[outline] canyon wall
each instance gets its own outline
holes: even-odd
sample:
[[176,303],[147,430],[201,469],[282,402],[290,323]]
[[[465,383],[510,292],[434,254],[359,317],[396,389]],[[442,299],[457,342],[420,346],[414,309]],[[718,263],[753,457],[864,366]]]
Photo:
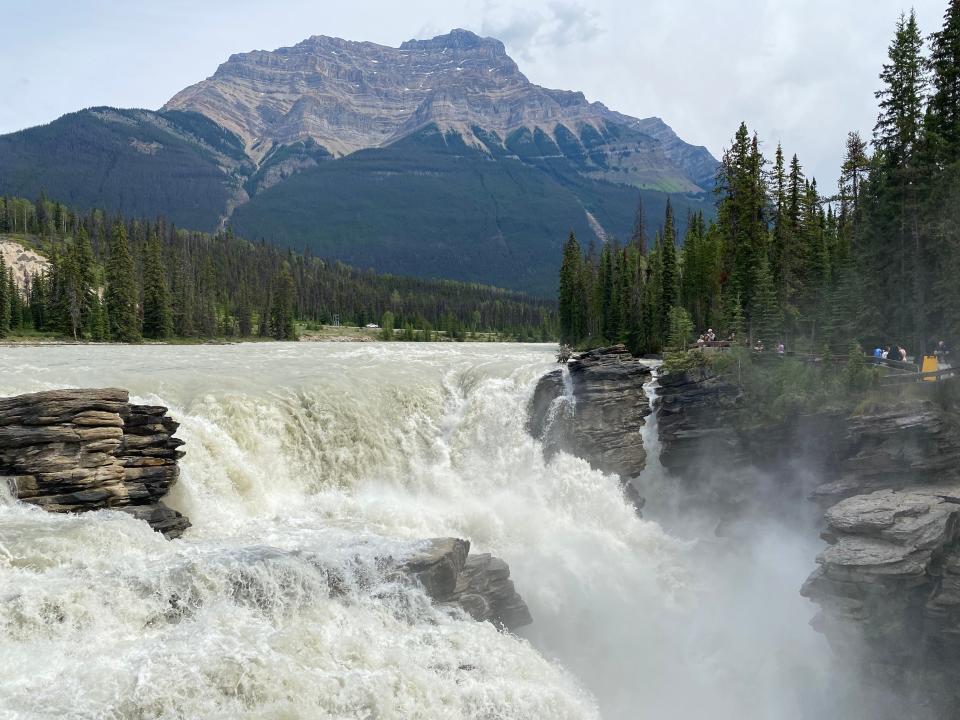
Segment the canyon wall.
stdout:
[[[705,368],[660,375],[657,401],[660,460],[683,507],[713,513],[717,519],[791,513],[795,517],[811,509],[810,532],[819,532],[827,544],[801,592],[819,606],[813,627],[826,635],[839,661],[858,670],[873,703],[872,717],[953,717],[960,713],[960,692],[953,678],[960,661],[960,412],[960,393],[950,381],[892,390],[879,404],[850,412],[826,411],[771,420],[749,406],[737,383]],[[557,370],[542,381],[531,407],[531,432],[571,451],[610,471],[618,471],[602,459],[623,454],[625,445],[640,445],[633,417],[649,412],[640,398],[647,375],[619,372],[613,390],[587,370],[625,362],[615,354],[597,351],[570,363],[572,418],[563,417],[557,431],[556,406],[546,401],[561,391],[563,373]]]

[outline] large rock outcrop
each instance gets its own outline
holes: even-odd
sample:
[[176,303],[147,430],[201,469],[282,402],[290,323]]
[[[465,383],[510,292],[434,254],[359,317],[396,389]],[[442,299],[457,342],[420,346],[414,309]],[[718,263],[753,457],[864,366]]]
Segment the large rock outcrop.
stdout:
[[568,362],[566,367],[550,372],[539,381],[530,405],[528,428],[532,435],[543,442],[545,452],[550,455],[562,450],[583,458],[598,470],[619,475],[634,502],[642,504],[628,480],[638,477],[645,467],[646,453],[639,434],[651,410],[644,386],[651,379],[652,369],[631,356],[623,344],[591,351],[578,356]]
[[427,541],[421,549],[401,566],[401,571],[415,578],[429,596],[439,603],[460,608],[478,621],[489,621],[500,627],[513,629],[533,622],[528,608],[513,586],[508,565],[502,560],[488,554],[470,555],[470,541],[454,538],[438,538]]
[[806,582],[801,592],[821,607],[813,625],[825,634],[837,654],[845,661],[862,669],[865,682],[875,690],[892,693],[892,706],[878,710],[876,717],[904,717],[902,702],[911,709],[911,717],[955,718],[960,710],[960,694],[955,677],[960,661],[960,487],[929,487],[883,490],[847,498],[827,510],[825,536],[831,544],[817,559],[819,567]]
[[813,500],[824,510],[822,536],[829,544],[817,559],[818,566],[801,591],[820,607],[814,623],[848,667],[857,668],[877,705],[870,717],[955,717],[960,711],[960,691],[955,689],[954,671],[960,664],[960,420],[949,388],[923,386],[890,392],[883,407],[845,413],[830,411],[763,422],[752,420],[756,409],[748,407],[737,385],[704,368],[660,377],[659,418],[661,461],[693,504],[705,501],[717,512],[742,510],[749,503],[767,513]]
[[165,505],[161,500],[178,477],[181,440],[173,437],[179,425],[168,416],[165,407],[130,404],[127,391],[110,388],[48,391],[0,399],[0,478],[10,483],[17,498],[52,512],[79,512],[108,508],[126,512],[145,521],[169,538],[179,537],[190,525],[188,519]]

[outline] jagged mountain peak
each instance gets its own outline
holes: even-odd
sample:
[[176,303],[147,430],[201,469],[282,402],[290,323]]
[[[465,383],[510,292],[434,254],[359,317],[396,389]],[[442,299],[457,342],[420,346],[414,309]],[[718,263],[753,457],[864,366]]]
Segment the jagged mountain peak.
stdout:
[[[547,89],[531,83],[507,54],[503,43],[460,28],[431,39],[405,41],[398,48],[317,35],[290,47],[232,55],[211,77],[176,94],[163,109],[199,112],[241,137],[249,157],[258,164],[278,147],[310,139],[338,158],[362,149],[383,147],[431,126],[461,136],[468,145],[486,152],[517,154],[506,140],[518,133],[536,137],[546,150],[586,158],[586,171],[606,175],[612,162],[620,174],[605,179],[656,187],[662,181],[636,169],[629,156],[641,157],[643,164],[670,165],[669,154],[689,148],[659,119],[640,120],[616,113],[599,102],[589,103],[582,92]],[[705,175],[698,167],[690,171],[673,168],[668,185],[671,190],[697,192]],[[693,149],[693,165],[714,162],[704,149]]]
[[459,50],[467,50],[486,49],[500,55],[506,55],[505,45],[499,40],[488,37],[482,37],[471,31],[460,28],[456,28],[443,35],[438,35],[431,39],[413,39],[403,42],[400,46],[400,50],[410,51]]

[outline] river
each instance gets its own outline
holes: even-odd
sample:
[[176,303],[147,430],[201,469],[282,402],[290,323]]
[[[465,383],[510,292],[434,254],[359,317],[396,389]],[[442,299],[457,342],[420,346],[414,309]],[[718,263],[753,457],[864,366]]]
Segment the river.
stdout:
[[[59,516],[0,499],[0,718],[459,718],[496,719],[633,718],[783,720],[810,716],[830,684],[828,649],[808,625],[814,610],[797,592],[816,552],[816,540],[779,528],[752,527],[751,542],[722,542],[673,529],[675,517],[638,517],[621,496],[617,480],[562,452],[547,464],[538,443],[525,433],[526,406],[538,378],[552,367],[552,348],[543,345],[266,343],[222,346],[98,346],[0,347],[0,396],[63,387],[124,387],[135,400],[168,405],[186,443],[181,478],[167,503],[190,517],[193,526],[181,540],[169,541],[122,512]],[[420,592],[381,577],[374,558],[385,553],[401,556],[421,538],[457,535],[506,560],[535,621],[514,636],[433,608]],[[330,597],[322,568],[344,568],[351,579],[342,597]]]

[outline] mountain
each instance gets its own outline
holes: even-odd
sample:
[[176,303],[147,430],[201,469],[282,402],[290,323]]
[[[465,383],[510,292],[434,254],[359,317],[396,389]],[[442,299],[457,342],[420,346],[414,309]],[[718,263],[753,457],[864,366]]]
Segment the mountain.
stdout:
[[0,192],[23,195],[47,194],[78,206],[99,205],[129,213],[162,212],[180,224],[208,231],[228,223],[239,233],[381,270],[450,277],[548,293],[555,288],[560,245],[571,228],[585,239],[629,236],[639,193],[644,199],[649,227],[659,224],[667,198],[672,197],[681,221],[689,211],[707,209],[717,162],[706,149],[685,143],[659,118],[637,119],[615,112],[577,92],[545,89],[528,81],[499,41],[456,30],[429,40],[411,40],[395,48],[316,35],[290,48],[233,55],[210,77],[177,93],[159,112],[97,108],[67,115],[48,125],[0,137]]

